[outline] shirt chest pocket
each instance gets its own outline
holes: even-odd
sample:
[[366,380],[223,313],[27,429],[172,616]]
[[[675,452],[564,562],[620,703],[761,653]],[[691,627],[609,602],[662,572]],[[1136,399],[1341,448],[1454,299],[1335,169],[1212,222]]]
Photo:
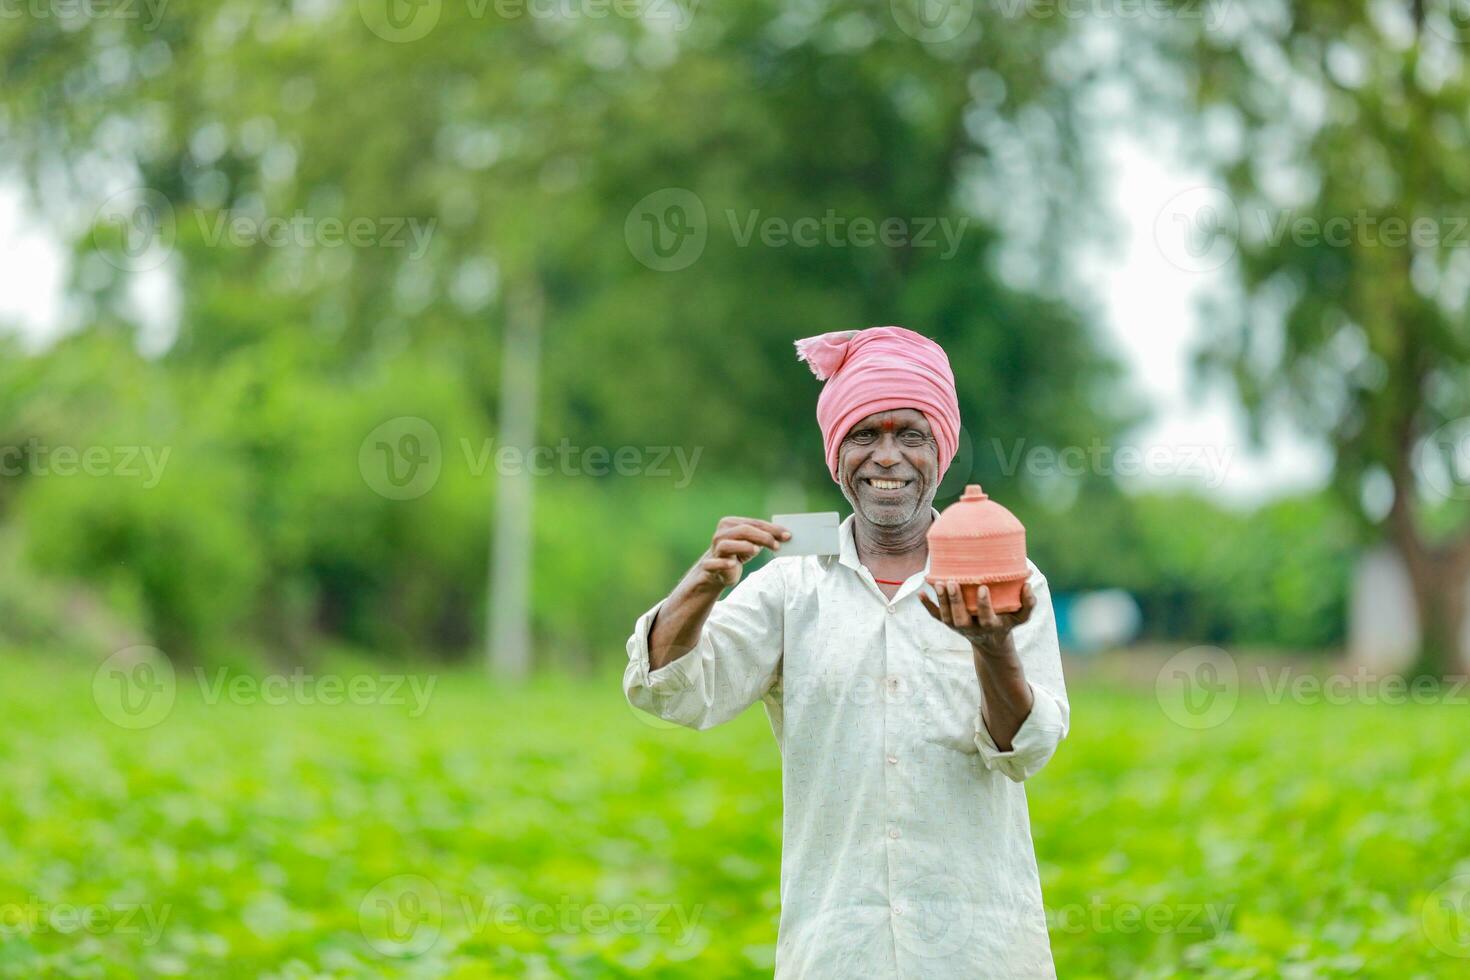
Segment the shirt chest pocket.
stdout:
[[972,647],[962,640],[925,643],[922,648],[922,675],[919,688],[925,693],[921,719],[922,733],[925,740],[963,753],[976,754],[978,750],[975,740],[981,692],[974,664]]

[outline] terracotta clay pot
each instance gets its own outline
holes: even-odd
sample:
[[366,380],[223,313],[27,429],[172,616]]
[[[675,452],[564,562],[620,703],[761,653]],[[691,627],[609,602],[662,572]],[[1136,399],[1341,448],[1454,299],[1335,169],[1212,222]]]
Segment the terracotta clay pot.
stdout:
[[966,605],[976,604],[980,584],[989,587],[992,607],[998,612],[1013,612],[1021,609],[1021,591],[1029,573],[1026,559],[1024,526],[1009,510],[989,498],[977,483],[967,486],[960,499],[944,511],[932,525],[927,536],[930,553],[930,571],[925,579],[931,584],[952,580],[959,581]]

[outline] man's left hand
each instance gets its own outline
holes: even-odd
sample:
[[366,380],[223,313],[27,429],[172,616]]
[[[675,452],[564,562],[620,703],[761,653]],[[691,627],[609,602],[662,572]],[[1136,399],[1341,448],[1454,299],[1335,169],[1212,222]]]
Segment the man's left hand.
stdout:
[[1014,628],[1027,621],[1036,603],[1028,582],[1023,585],[1021,596],[1021,608],[1015,612],[998,613],[992,608],[988,586],[980,585],[974,605],[966,605],[959,583],[953,579],[936,583],[937,604],[921,591],[920,598],[930,615],[969,640],[978,654],[984,657],[1008,657],[1014,653],[1010,635]]

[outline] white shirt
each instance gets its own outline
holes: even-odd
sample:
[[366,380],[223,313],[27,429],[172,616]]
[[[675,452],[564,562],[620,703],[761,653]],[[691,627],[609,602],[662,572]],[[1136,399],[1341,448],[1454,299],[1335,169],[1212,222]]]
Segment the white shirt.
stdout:
[[1012,634],[1035,700],[1008,753],[999,751],[980,718],[981,691],[968,641],[931,617],[918,600],[925,572],[912,575],[889,601],[857,557],[850,516],[842,525],[839,557],[778,557],[747,576],[710,613],[697,648],[657,671],[649,671],[648,636],[658,606],[641,616],[629,640],[624,689],[632,705],[669,721],[701,730],[725,722],[761,699],[782,752],[784,812],[776,977],[809,980],[1055,977],[1022,781],[1046,764],[1067,731],[1069,717],[1051,601],[1045,577],[1031,564],[1029,581],[1037,602],[1029,620]]

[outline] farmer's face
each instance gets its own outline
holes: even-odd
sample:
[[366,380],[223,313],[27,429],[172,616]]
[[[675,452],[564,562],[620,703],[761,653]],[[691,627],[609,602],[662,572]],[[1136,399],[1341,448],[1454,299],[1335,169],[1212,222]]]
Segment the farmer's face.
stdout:
[[859,515],[875,526],[900,527],[915,519],[916,515],[929,513],[939,476],[939,451],[929,423],[921,411],[911,409],[898,409],[872,414],[855,424],[840,443],[838,469],[843,493]]

